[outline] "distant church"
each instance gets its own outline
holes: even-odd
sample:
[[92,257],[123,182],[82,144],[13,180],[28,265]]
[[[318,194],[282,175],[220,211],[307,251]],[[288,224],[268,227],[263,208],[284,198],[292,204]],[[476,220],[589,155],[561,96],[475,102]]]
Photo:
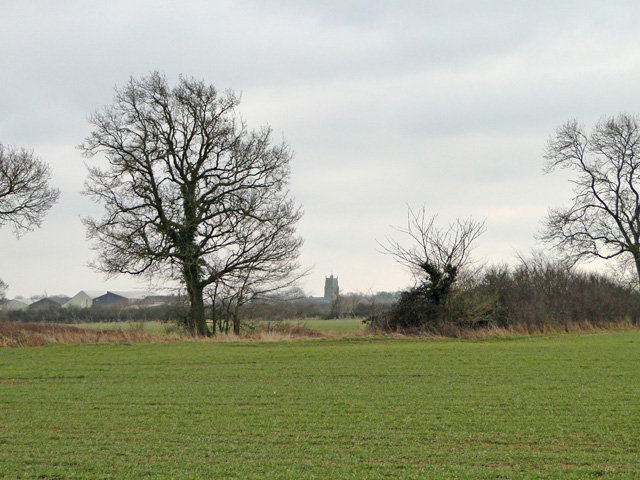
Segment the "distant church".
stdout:
[[324,298],[326,302],[332,302],[336,300],[338,296],[339,292],[338,277],[331,276],[329,277],[325,277]]

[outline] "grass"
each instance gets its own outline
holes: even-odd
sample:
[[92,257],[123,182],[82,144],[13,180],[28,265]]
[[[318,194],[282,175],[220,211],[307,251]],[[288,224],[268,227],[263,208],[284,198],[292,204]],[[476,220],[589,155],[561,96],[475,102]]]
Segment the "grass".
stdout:
[[61,345],[23,349],[0,349],[0,478],[83,479],[158,478],[259,478],[282,479],[317,478],[477,478],[481,479],[606,478],[638,478],[640,474],[640,354],[640,331],[599,334],[581,334],[475,340],[437,340],[360,337],[273,343],[260,342]]

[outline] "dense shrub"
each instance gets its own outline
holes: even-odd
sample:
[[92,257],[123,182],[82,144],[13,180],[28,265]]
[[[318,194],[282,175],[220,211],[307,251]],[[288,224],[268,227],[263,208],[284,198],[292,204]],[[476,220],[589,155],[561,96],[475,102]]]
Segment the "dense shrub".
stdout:
[[484,296],[492,299],[493,307],[489,313],[491,322],[497,326],[507,328],[519,325],[529,329],[538,330],[544,327],[565,328],[571,325],[585,325],[598,326],[625,319],[637,324],[640,317],[640,293],[601,274],[575,271],[561,264],[542,260],[534,261],[524,262],[511,271],[505,267],[493,268],[486,271],[478,288]]
[[605,327],[618,322],[631,322],[637,325],[640,321],[640,293],[601,274],[576,271],[559,262],[553,262],[540,257],[532,260],[523,260],[516,267],[498,266],[486,268],[470,281],[454,287],[442,302],[436,303],[431,293],[423,284],[406,290],[391,311],[377,319],[367,322],[376,330],[439,334],[456,336],[462,330],[474,330],[482,328],[498,328],[530,332],[552,330],[566,330],[578,328]]
[[377,319],[372,318],[367,321],[373,326],[382,327],[388,330],[408,330],[421,329],[447,321],[458,308],[461,303],[451,301],[457,288],[459,268],[450,263],[446,263],[440,267],[434,263],[427,260],[419,264],[423,278],[419,284],[401,293],[399,300],[395,303],[388,312]]

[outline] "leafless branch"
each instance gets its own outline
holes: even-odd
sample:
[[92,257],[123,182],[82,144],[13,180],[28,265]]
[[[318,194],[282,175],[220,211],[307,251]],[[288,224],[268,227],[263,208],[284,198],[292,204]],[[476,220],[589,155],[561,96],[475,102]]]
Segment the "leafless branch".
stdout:
[[538,237],[573,263],[598,258],[607,260],[629,257],[635,265],[637,281],[640,281],[640,194],[638,189],[640,164],[637,154],[640,138],[640,121],[636,115],[622,114],[616,117],[604,118],[597,123],[591,133],[587,134],[584,127],[573,120],[558,128],[547,144],[544,152],[545,172],[549,173],[558,168],[568,169],[576,172],[572,180],[574,197],[570,206],[550,209]]
[[445,229],[438,228],[435,224],[438,215],[427,217],[425,205],[416,212],[410,206],[408,210],[406,227],[394,227],[395,232],[401,233],[402,241],[388,235],[384,243],[378,242],[384,253],[391,255],[402,265],[409,269],[416,279],[421,279],[425,272],[425,264],[429,263],[442,272],[447,266],[453,267],[460,270],[469,264],[472,245],[475,241],[485,230],[485,223],[477,221],[470,217],[465,219],[459,218]]
[[35,227],[39,227],[46,214],[59,197],[59,190],[48,186],[52,175],[49,166],[37,157],[30,151],[0,144],[0,227],[10,223],[13,227],[16,236]]

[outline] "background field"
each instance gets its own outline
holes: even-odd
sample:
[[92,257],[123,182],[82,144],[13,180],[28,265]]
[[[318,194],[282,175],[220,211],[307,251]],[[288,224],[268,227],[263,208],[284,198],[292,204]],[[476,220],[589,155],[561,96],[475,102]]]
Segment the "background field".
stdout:
[[[310,319],[294,320],[286,321],[286,323],[305,326],[314,330],[329,334],[345,334],[352,333],[363,330],[364,326],[361,319],[353,318],[324,320],[313,318]],[[172,324],[154,321],[147,322],[121,322],[95,323],[86,323],[72,324],[75,326],[83,328],[102,329],[139,329],[145,332],[156,334],[163,333],[172,329]],[[259,322],[265,324],[268,322]],[[275,324],[277,322],[270,322]]]
[[640,473],[640,332],[621,332],[474,341],[350,338],[267,343],[178,342],[159,344],[112,344],[0,349],[0,478],[335,478],[637,478]]

